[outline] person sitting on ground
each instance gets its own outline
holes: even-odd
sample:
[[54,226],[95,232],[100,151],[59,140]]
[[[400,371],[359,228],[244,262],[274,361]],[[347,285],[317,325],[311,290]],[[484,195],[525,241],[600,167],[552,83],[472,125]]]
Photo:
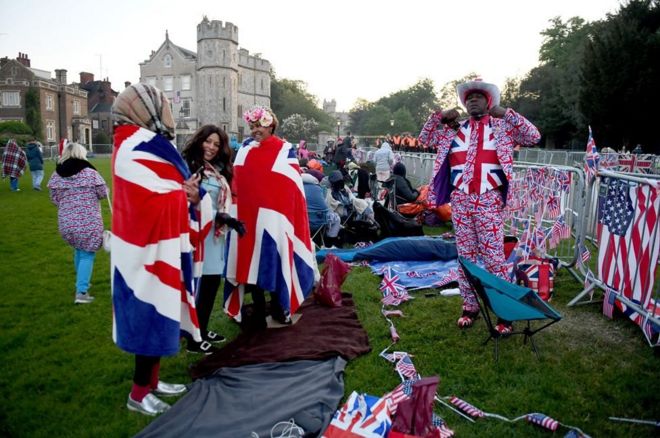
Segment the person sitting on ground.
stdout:
[[392,170],[392,178],[394,181],[394,188],[397,205],[410,202],[415,202],[419,196],[419,191],[413,188],[412,185],[406,177],[406,166],[400,162],[395,164]]
[[331,246],[335,244],[341,225],[339,216],[335,212],[330,210],[325,200],[326,188],[320,185],[320,180],[311,173],[312,169],[308,169],[301,175],[307,203],[309,220],[311,233],[313,234],[324,225],[327,225],[325,232],[324,240],[327,246]]

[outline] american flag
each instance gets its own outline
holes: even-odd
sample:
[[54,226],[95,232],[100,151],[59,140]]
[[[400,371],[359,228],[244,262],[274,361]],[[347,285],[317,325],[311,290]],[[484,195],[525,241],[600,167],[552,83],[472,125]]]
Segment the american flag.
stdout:
[[202,244],[211,227],[211,201],[208,195],[203,196],[201,208],[202,215],[198,217],[195,211],[189,211],[182,184],[191,174],[174,145],[164,137],[134,125],[122,125],[115,129],[113,156],[113,200],[111,270],[114,312],[113,337],[119,347],[132,353],[154,356],[172,355],[179,351],[180,330],[189,333],[196,339],[201,340],[195,307],[196,277],[194,270],[194,261],[201,262]]
[[[234,164],[234,177],[232,183],[233,203],[230,214],[245,223],[246,234],[239,238],[235,231],[229,231],[227,238],[227,258],[224,296],[226,313],[239,321],[245,284],[254,284],[269,292],[280,301],[282,308],[293,314],[311,291],[314,280],[315,266],[314,255],[310,237],[306,201],[299,167],[295,152],[290,143],[286,143],[277,137],[272,136],[260,143],[253,142],[239,149]],[[264,183],[278,190],[263,190]]]
[[416,370],[414,365],[409,355],[407,353],[396,363],[395,368],[399,374],[402,380],[413,379],[418,379],[419,375]]
[[604,294],[603,309],[603,314],[609,318],[612,319],[613,316],[614,306],[616,302],[616,292],[612,289],[607,286]]
[[528,422],[532,423],[547,429],[554,431],[556,431],[559,425],[558,421],[555,420],[550,417],[540,413],[533,413],[525,415],[525,417]]
[[471,404],[455,396],[452,396],[449,401],[452,404],[464,412],[472,417],[479,418],[485,416],[484,412]]
[[660,326],[654,323],[654,321],[650,319],[648,315],[647,315],[644,322],[643,326],[643,330],[648,341],[651,346],[655,346],[660,345],[660,336],[657,335],[660,333]]
[[606,285],[645,309],[652,298],[655,278],[652,272],[657,264],[660,245],[660,236],[657,225],[660,208],[660,196],[658,196],[658,188],[647,184],[632,184],[616,178],[605,178],[602,182],[606,189],[601,194],[598,219],[600,227],[598,263],[599,277]]
[[581,242],[580,247],[580,260],[583,265],[587,265],[585,264],[590,260],[591,256],[591,254],[589,250],[585,244]]
[[600,159],[592,133],[591,127],[589,125],[589,135],[586,150],[584,169],[587,176],[587,181],[595,176],[597,172]]

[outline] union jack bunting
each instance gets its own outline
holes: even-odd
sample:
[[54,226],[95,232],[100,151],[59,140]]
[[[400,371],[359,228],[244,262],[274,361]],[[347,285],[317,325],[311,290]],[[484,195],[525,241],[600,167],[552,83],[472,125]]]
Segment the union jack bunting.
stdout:
[[635,154],[628,154],[619,156],[618,161],[618,170],[624,172],[651,173],[653,161],[652,156],[639,156]]
[[354,391],[343,406],[336,411],[330,424],[327,429],[323,432],[322,438],[355,438],[359,437],[368,438],[382,438],[386,436],[390,429],[392,424],[391,413],[391,401],[385,397],[379,398],[365,394],[359,394]]
[[[259,143],[253,142],[239,149],[234,164],[234,177],[232,181],[232,200],[231,215],[244,222],[246,233],[240,238],[233,229],[227,236],[227,254],[225,287],[224,291],[225,313],[239,321],[245,284],[254,284],[269,292],[278,299],[282,308],[293,314],[312,290],[316,268],[309,230],[307,207],[297,158],[291,144],[284,142],[275,135]],[[278,188],[276,190],[264,190],[263,184]]]
[[532,413],[525,416],[525,417],[528,422],[532,423],[555,432],[560,424],[555,420],[550,417],[540,413]]
[[200,266],[203,252],[202,244],[211,227],[211,197],[202,192],[201,210],[189,209],[182,183],[192,175],[174,145],[163,136],[133,125],[122,125],[115,128],[113,156],[113,197],[111,271],[113,310],[113,338],[119,347],[130,353],[151,356],[173,355],[179,351],[181,331],[189,333],[194,339],[201,340],[195,307],[196,275],[194,265]]
[[592,133],[591,127],[589,125],[589,135],[586,150],[584,169],[587,176],[587,181],[595,176],[597,172],[600,159]]
[[547,201],[546,208],[548,212],[548,218],[557,218],[561,214],[560,201],[559,197],[552,195],[551,194]]
[[446,285],[452,282],[456,282],[460,279],[459,278],[458,268],[451,268],[442,278],[435,283],[434,282],[433,287],[441,287]]
[[393,275],[390,267],[388,266],[384,274],[379,288],[383,296],[382,303],[386,305],[399,305],[401,302],[409,300],[410,298],[405,287],[400,284],[398,275]]

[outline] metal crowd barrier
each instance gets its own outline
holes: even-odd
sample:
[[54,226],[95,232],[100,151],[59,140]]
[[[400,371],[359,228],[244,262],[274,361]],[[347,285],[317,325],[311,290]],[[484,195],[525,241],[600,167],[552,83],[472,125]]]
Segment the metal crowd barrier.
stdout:
[[589,213],[589,221],[585,221],[583,237],[590,239],[597,250],[595,274],[586,262],[578,263],[580,273],[584,279],[585,287],[568,305],[593,303],[596,287],[604,292],[605,305],[616,306],[642,328],[650,345],[658,345],[657,340],[652,342],[653,335],[660,330],[660,273],[658,267],[660,247],[660,175],[632,174],[602,170],[587,188],[588,197],[586,209]]

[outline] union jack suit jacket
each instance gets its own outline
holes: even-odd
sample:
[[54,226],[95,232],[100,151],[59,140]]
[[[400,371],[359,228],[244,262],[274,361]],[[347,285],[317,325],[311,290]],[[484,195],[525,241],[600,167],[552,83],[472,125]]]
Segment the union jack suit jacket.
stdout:
[[[442,205],[449,202],[449,197],[453,187],[450,183],[450,169],[448,156],[458,131],[451,128],[441,123],[442,111],[438,111],[431,115],[423,127],[418,139],[423,144],[438,148],[433,173],[429,187],[429,200],[430,204]],[[516,144],[524,145],[532,145],[538,142],[540,138],[540,134],[537,128],[521,115],[509,108],[502,119],[490,117],[489,122],[495,136],[496,150],[497,157],[501,165],[507,180],[504,185],[504,200],[506,204],[506,195],[508,187],[508,181],[512,178],[513,166],[513,149]],[[469,120],[464,120],[458,130],[465,129],[469,126]]]

